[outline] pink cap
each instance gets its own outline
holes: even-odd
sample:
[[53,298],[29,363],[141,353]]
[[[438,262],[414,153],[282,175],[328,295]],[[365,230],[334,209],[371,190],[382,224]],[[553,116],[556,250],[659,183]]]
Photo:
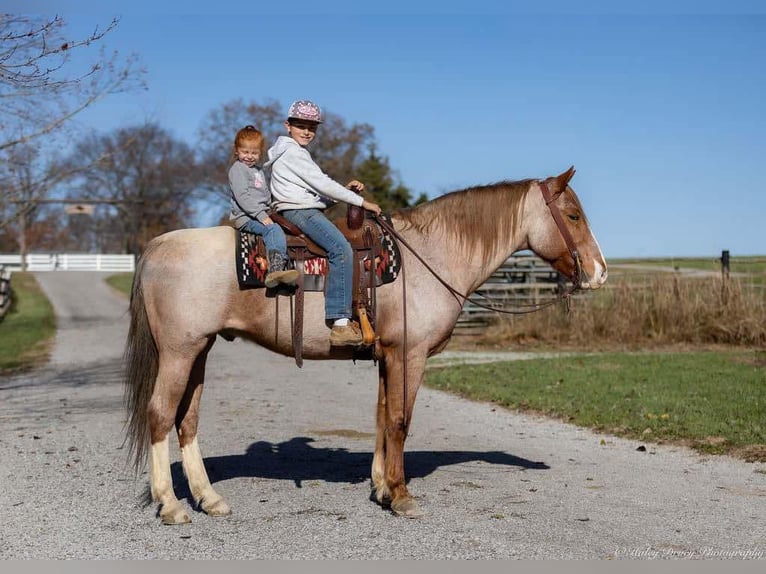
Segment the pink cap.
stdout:
[[318,105],[308,100],[297,100],[292,103],[289,109],[288,115],[288,119],[297,119],[310,121],[318,123],[322,123],[321,111]]

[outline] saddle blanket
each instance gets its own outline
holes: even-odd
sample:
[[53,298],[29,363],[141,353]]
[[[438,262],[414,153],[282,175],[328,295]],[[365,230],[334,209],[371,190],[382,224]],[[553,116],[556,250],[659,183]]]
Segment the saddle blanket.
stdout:
[[[268,262],[264,243],[260,235],[244,231],[236,230],[236,260],[237,276],[240,289],[265,287],[265,277],[268,272]],[[398,246],[393,239],[387,232],[383,231],[381,238],[381,246],[374,265],[369,261],[369,257],[365,258],[364,265],[366,273],[374,269],[376,286],[393,282],[399,274],[401,266],[401,257]],[[305,291],[323,291],[326,276],[328,272],[328,261],[326,257],[313,257],[304,260],[301,264],[291,259],[292,266],[302,272],[304,279],[303,283]]]

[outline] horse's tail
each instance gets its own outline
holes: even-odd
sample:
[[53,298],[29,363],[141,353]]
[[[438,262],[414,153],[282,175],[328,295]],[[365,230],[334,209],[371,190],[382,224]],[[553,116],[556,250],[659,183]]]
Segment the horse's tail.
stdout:
[[151,332],[145,305],[142,278],[142,270],[149,252],[147,250],[139,261],[133,279],[130,303],[131,320],[124,355],[125,370],[124,375],[124,402],[128,416],[125,441],[128,445],[128,460],[132,460],[135,470],[139,471],[145,461],[150,440],[150,433],[148,421],[148,405],[152,395],[158,371],[159,359],[157,345]]

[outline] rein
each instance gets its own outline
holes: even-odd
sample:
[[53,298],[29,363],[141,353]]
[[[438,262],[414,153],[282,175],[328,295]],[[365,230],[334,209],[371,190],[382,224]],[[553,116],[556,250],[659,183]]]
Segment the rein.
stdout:
[[[575,266],[574,272],[571,278],[573,285],[558,297],[544,303],[530,305],[531,309],[522,310],[512,309],[501,309],[473,301],[475,305],[494,312],[506,314],[526,314],[541,310],[556,303],[562,299],[566,301],[568,312],[570,307],[570,296],[578,289],[582,272],[582,263],[574,241],[564,222],[563,217],[554,202],[556,198],[551,194],[545,181],[539,181],[543,198],[550,211],[552,216],[573,259]],[[469,299],[468,295],[462,293],[447,283],[395,229],[392,223],[388,223],[385,218],[373,215],[378,224],[409,250],[424,266],[462,305]],[[407,434],[407,329],[405,265],[402,257],[401,265],[403,300],[403,418],[403,431]]]

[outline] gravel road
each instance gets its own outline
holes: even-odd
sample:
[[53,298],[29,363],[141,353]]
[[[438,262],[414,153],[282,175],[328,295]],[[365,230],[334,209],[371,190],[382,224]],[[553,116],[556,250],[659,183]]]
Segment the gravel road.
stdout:
[[[36,275],[56,308],[59,328],[50,364],[34,372],[0,379],[0,559],[38,558],[67,559],[293,559],[722,558],[761,558],[766,557],[766,465],[745,463],[728,457],[704,457],[680,447],[656,446],[597,434],[551,420],[509,412],[489,404],[471,402],[429,389],[420,390],[405,457],[409,486],[427,515],[421,520],[398,519],[369,500],[369,474],[373,445],[376,368],[370,363],[308,362],[299,370],[292,360],[242,342],[217,341],[208,362],[208,378],[202,406],[200,440],[213,483],[233,507],[233,515],[215,519],[193,510],[191,525],[163,527],[153,506],[141,503],[148,483],[146,472],[135,478],[125,457],[120,360],[128,326],[127,300],[109,290],[99,273],[51,272]],[[173,465],[178,497],[189,497],[178,462]]]

